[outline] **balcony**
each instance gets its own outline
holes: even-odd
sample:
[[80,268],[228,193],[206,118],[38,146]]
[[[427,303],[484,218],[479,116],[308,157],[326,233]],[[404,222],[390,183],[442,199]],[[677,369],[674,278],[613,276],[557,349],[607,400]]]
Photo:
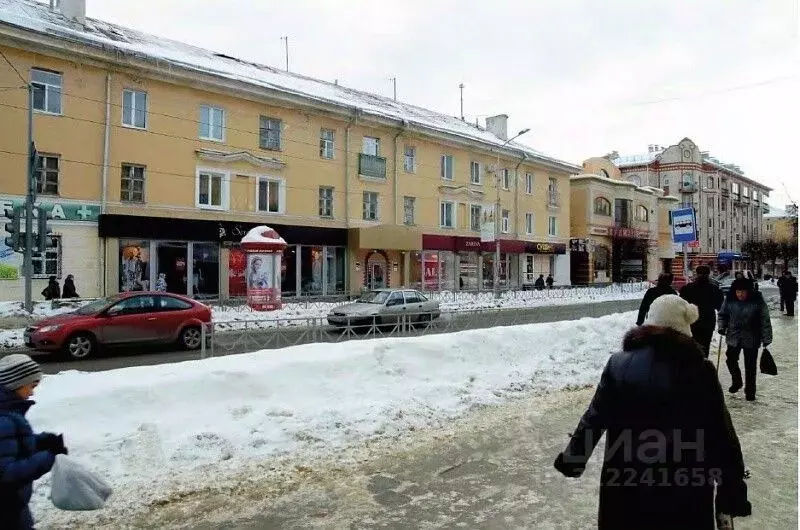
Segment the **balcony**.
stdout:
[[549,209],[554,210],[558,209],[561,205],[561,201],[560,194],[555,190],[548,190],[547,196],[548,200],[547,204]]
[[770,209],[768,205],[765,202],[762,206],[762,210],[763,214],[768,214],[770,213]]
[[682,182],[679,187],[679,191],[682,193],[696,193],[698,190],[696,183],[692,182]]
[[359,175],[366,178],[384,180],[386,179],[386,159],[383,157],[359,153]]

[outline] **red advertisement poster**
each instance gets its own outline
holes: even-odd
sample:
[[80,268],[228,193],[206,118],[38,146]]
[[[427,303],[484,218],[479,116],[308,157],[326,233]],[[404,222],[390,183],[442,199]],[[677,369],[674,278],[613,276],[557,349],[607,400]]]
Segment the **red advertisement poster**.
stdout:
[[438,290],[439,285],[438,281],[439,273],[439,264],[438,255],[435,253],[423,252],[423,278],[424,288],[427,290]]
[[243,297],[247,295],[246,275],[247,259],[246,253],[239,249],[231,249],[229,260],[229,296],[234,297]]
[[247,292],[248,305],[255,310],[260,311],[269,311],[279,309],[281,308],[281,293],[280,289],[272,288],[250,288]]

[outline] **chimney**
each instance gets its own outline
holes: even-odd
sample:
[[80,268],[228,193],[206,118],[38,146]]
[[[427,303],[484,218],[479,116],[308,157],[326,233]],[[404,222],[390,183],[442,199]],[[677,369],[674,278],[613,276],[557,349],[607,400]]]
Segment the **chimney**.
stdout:
[[85,25],[86,21],[86,0],[51,0],[51,7],[58,9],[66,18],[76,21],[82,25]]
[[487,130],[503,141],[508,140],[508,131],[507,129],[508,115],[502,114],[486,118],[486,126]]

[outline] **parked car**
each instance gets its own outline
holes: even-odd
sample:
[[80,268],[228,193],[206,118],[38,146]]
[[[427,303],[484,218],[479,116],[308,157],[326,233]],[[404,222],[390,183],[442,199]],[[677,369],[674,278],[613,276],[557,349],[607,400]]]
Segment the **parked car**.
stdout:
[[201,326],[211,322],[211,309],[207,306],[184,296],[159,292],[130,292],[99,299],[81,307],[74,311],[43,319],[26,328],[23,339],[27,347],[41,352],[61,352],[67,357],[73,359],[84,359],[95,355],[99,347],[175,343],[186,349],[193,350],[201,346]]
[[431,300],[418,291],[410,289],[377,289],[367,292],[354,302],[337,307],[330,311],[327,317],[328,323],[338,328],[368,326],[373,324],[380,325],[393,324],[401,320],[402,315],[406,315],[409,323],[420,323],[429,322],[439,317],[441,313],[438,301]]

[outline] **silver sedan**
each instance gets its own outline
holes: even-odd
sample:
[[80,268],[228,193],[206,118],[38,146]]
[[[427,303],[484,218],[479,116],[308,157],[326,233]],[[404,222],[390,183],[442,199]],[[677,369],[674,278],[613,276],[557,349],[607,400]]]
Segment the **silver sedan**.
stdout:
[[354,302],[334,308],[327,316],[328,323],[338,328],[393,324],[403,321],[410,323],[425,323],[439,317],[441,313],[438,301],[431,300],[418,291],[410,289],[378,289],[367,292]]

